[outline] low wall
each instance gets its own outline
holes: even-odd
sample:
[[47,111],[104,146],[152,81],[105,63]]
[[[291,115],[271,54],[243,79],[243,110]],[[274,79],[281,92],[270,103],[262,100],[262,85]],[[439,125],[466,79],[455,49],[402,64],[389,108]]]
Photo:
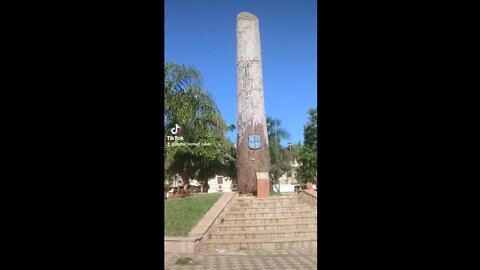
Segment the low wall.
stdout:
[[165,236],[164,239],[165,252],[187,253],[194,253],[194,250],[195,242],[200,241],[194,237],[175,237]]
[[192,229],[187,237],[173,237],[165,236],[164,240],[165,244],[165,252],[190,253],[194,253],[199,251],[200,245],[206,238],[222,220],[230,209],[238,196],[237,192],[233,193],[223,193],[221,197],[218,200],[209,210],[193,229]]
[[298,198],[301,200],[306,202],[311,205],[316,207],[317,205],[317,191],[311,190],[303,190],[298,193]]
[[[287,184],[280,184],[280,192],[282,193],[286,192],[284,193],[292,192],[292,194],[295,190],[295,185]],[[273,187],[274,191],[278,192],[278,184],[274,184]]]

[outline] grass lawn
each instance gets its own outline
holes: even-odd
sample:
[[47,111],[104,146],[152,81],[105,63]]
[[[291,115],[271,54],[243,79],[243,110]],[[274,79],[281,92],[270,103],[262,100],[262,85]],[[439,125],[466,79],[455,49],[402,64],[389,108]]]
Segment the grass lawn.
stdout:
[[273,196],[280,196],[281,194],[275,191],[270,191],[270,194],[268,195]]
[[184,198],[165,200],[165,211],[164,215],[165,219],[165,236],[185,236],[189,233],[205,214],[222,195],[222,193],[215,193],[211,194],[194,196],[189,196]]

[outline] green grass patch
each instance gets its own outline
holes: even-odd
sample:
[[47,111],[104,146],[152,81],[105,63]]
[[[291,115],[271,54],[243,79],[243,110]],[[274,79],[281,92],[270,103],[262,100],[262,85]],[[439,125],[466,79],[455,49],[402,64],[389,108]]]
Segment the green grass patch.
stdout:
[[165,236],[186,236],[195,226],[206,213],[222,195],[222,193],[213,193],[215,194],[210,194],[198,196],[190,196],[183,198],[169,200],[165,201],[165,211],[164,215],[165,219]]
[[270,191],[270,196],[277,196],[281,195],[281,194],[275,191]]
[[193,261],[193,259],[189,257],[183,257],[178,259],[177,258],[176,264],[179,265],[197,265],[200,263]]

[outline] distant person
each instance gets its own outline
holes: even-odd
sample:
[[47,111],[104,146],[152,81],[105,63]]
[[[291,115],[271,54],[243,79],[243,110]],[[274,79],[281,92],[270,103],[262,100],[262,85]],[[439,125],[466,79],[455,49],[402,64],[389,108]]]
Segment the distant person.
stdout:
[[307,183],[307,190],[312,190],[313,189],[313,185],[309,180]]
[[313,190],[317,191],[317,183],[316,176],[313,181]]

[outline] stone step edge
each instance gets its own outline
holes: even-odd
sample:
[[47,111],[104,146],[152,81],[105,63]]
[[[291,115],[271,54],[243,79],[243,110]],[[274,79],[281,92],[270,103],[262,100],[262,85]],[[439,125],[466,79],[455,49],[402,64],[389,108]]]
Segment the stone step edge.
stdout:
[[238,198],[247,198],[264,199],[274,198],[291,197],[298,197],[298,194],[292,192],[289,194],[277,195],[271,196],[260,198],[256,196],[251,196],[240,194]]
[[250,217],[238,218],[226,217],[222,220],[234,221],[241,220],[261,220],[278,219],[290,219],[294,218],[297,219],[302,218],[306,218],[317,217],[316,213],[315,215],[311,214],[313,215],[302,215],[296,216],[278,217]]
[[266,226],[281,226],[286,225],[284,226],[293,225],[315,225],[318,223],[315,221],[300,221],[298,222],[287,222],[277,223],[257,224],[219,224],[217,227],[217,228],[222,227],[222,228],[235,227],[247,227]]
[[270,198],[243,198],[239,197],[237,201],[244,201],[248,200],[259,201],[268,201],[285,200],[300,200],[299,197],[295,196],[296,197],[291,196],[293,197],[288,197]]
[[230,213],[226,214],[225,218],[235,218],[233,217],[246,219],[258,217],[271,218],[292,217],[299,217],[309,215],[313,216],[317,216],[319,215],[315,213],[317,212],[304,212],[300,213],[296,212],[288,213],[284,213],[280,212],[276,213],[268,212],[270,213],[262,213],[252,212],[250,213]]
[[241,203],[248,202],[260,202],[264,203],[277,202],[302,202],[304,201],[297,198],[283,198],[281,199],[243,199],[239,199],[235,201]]
[[205,240],[204,244],[228,244],[247,243],[272,243],[293,242],[298,242],[313,241],[317,241],[316,235],[315,237],[297,237],[293,238],[271,239],[211,239]]
[[296,229],[268,230],[248,231],[216,231],[210,234],[221,235],[235,235],[254,234],[264,234],[285,233],[289,233],[306,232],[308,233],[313,232],[317,232],[317,228],[312,228],[314,229]]
[[[238,208],[246,208],[250,207],[259,208],[266,208],[285,207],[298,207],[313,208],[313,206],[303,202],[301,203],[300,203],[293,205],[289,203],[252,203],[246,204],[248,203],[243,204],[235,203],[233,207]],[[275,205],[278,204],[280,205]]]
[[233,209],[226,214],[271,214],[269,213],[276,214],[280,214],[299,213],[315,213],[318,211],[310,210],[312,209],[302,210],[283,211],[254,211],[250,212],[238,211],[233,211]]
[[257,214],[274,214],[278,215],[283,214],[293,215],[306,214],[314,214],[318,215],[318,213],[317,211],[309,210],[307,211],[231,211],[226,214],[233,214],[237,215],[242,214],[248,215]]
[[318,212],[317,209],[309,209],[291,210],[293,209],[288,210],[284,210],[272,208],[258,209],[250,209],[249,211],[245,211],[245,209],[233,208],[227,213],[273,213],[292,212]]
[[303,201],[275,201],[269,200],[271,201],[236,201],[235,204],[240,204],[244,205],[249,204],[272,204],[276,203],[280,204],[281,203],[285,203],[294,204],[292,203],[299,204],[307,204],[307,202]]
[[[253,209],[269,209],[288,208],[299,208],[312,209],[317,208],[312,206],[307,204],[308,205],[294,205],[284,206],[266,207],[256,207]],[[231,209],[232,210],[238,210],[251,209],[247,207],[244,207],[248,205],[246,205],[239,207],[238,204],[234,204]]]

